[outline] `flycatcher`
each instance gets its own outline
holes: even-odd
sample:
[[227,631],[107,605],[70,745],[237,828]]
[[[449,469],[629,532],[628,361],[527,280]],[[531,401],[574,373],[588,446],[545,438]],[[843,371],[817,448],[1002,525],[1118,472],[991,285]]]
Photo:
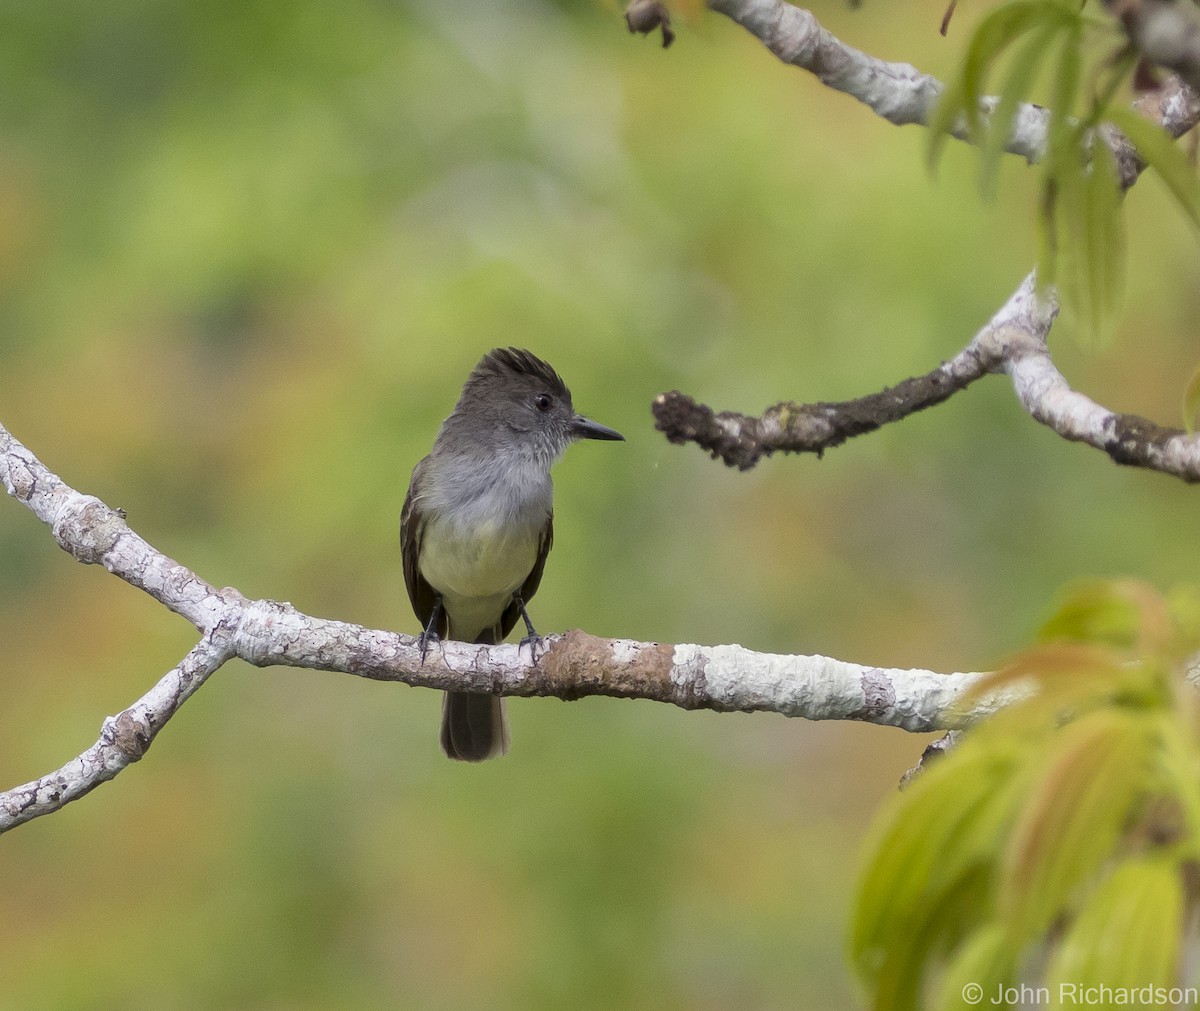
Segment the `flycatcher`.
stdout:
[[[489,351],[470,374],[452,414],[443,423],[431,451],[413,470],[401,518],[401,540],[404,575],[412,607],[423,628],[420,641],[422,654],[441,637],[481,644],[498,644],[509,634],[519,617],[524,620],[531,652],[541,643],[524,607],[538,588],[552,541],[553,495],[551,467],[574,441],[581,439],[624,440],[617,432],[575,413],[569,389],[552,367],[526,350],[512,348]],[[480,762],[507,752],[508,736],[503,699],[493,695],[447,692],[443,702],[441,745],[448,758]]]

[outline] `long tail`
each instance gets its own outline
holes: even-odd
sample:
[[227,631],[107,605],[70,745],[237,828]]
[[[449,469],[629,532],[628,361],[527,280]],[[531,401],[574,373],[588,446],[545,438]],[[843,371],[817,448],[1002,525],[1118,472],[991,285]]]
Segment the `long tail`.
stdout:
[[478,762],[506,754],[509,744],[507,722],[503,697],[484,694],[448,692],[444,695],[441,729],[441,747],[449,758],[463,761]]

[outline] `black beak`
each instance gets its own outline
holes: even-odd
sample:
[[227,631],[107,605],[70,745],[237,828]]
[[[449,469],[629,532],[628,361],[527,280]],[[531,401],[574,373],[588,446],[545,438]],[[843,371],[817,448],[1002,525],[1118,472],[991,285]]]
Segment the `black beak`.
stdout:
[[571,431],[575,438],[612,441],[624,441],[624,437],[614,430],[580,415],[575,415],[571,424]]

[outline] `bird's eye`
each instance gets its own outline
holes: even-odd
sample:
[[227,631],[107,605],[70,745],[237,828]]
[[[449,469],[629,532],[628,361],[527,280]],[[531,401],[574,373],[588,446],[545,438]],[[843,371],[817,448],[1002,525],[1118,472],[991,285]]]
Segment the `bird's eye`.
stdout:
[[549,410],[552,404],[552,400],[551,397],[545,394],[539,394],[534,399],[534,405],[539,411],[544,413]]

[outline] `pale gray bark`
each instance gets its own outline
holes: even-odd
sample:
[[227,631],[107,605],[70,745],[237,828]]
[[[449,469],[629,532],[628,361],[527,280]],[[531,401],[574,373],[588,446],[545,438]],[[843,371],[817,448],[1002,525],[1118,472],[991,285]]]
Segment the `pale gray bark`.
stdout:
[[59,544],[81,562],[99,564],[190,621],[202,636],[185,658],[130,707],[104,721],[98,741],[61,768],[37,780],[0,793],[0,832],[58,809],[105,782],[142,757],[157,734],[192,693],[226,661],[236,656],[258,666],[281,665],[337,671],[374,679],[445,690],[488,692],[512,696],[552,696],[569,700],[594,695],[655,700],[688,709],[774,713],[817,720],[850,719],[922,732],[962,727],[999,707],[1003,698],[963,698],[980,675],[869,667],[825,657],[762,654],[739,646],[672,645],[596,638],[578,630],[546,637],[547,650],[534,664],[527,650],[514,645],[484,646],[447,642],[433,648],[423,664],[415,637],[306,615],[285,602],[247,598],[233,588],[217,589],[137,536],[119,512],[65,484],[0,425],[0,480],[9,494],[26,505],[49,526]]
[[[841,41],[822,26],[810,11],[779,0],[710,0],[707,6],[731,19],[756,37],[781,61],[811,72],[826,86],[857,99],[881,117],[896,125],[927,125],[943,89],[942,82],[907,63],[886,61],[869,55]],[[1044,108],[1024,102],[1018,109],[1006,150],[1034,162],[1044,153],[1049,114]],[[985,116],[994,110],[997,99],[987,97],[980,108]],[[967,138],[966,122],[958,124],[952,134],[960,139]]]

